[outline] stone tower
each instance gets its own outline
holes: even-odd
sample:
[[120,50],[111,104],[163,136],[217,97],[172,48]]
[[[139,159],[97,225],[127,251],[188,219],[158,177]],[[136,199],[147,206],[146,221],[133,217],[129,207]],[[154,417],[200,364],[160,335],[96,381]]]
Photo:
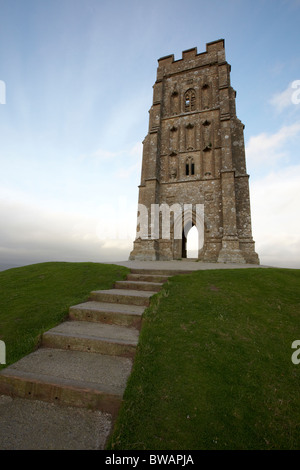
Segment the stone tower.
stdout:
[[[149,113],[149,131],[143,143],[143,155],[139,201],[137,233],[130,259],[145,260],[172,260],[186,257],[186,237],[189,229],[194,225],[198,227],[199,239],[198,259],[207,262],[227,262],[259,264],[252,237],[248,175],[246,170],[244,138],[243,134],[244,126],[237,117],[235,103],[236,93],[230,83],[230,67],[225,58],[224,39],[206,44],[206,52],[198,54],[196,48],[183,51],[181,60],[174,60],[174,54],[158,59],[157,79],[153,87],[153,103]],[[168,217],[169,234],[161,227]]]

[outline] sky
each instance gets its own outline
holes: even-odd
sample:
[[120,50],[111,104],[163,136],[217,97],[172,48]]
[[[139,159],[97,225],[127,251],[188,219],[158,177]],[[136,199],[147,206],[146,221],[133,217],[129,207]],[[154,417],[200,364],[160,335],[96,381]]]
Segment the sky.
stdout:
[[245,135],[247,170],[250,175],[250,190],[253,238],[262,265],[300,268],[300,66],[299,42],[300,0],[151,0],[0,0],[0,265],[21,265],[47,261],[104,262],[126,260],[134,244],[142,155],[142,143],[148,131],[148,123],[158,58],[171,54],[180,59],[184,50],[197,46],[198,53],[205,51],[206,43],[220,39],[225,39],[226,58],[231,67],[231,84],[236,91],[237,116],[245,125]]

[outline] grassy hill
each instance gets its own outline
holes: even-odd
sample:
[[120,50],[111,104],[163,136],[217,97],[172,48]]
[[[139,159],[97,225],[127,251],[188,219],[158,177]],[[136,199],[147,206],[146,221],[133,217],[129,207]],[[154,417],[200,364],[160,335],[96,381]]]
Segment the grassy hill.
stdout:
[[[64,320],[68,315],[69,306],[86,301],[91,290],[111,288],[116,280],[124,279],[129,269],[119,266],[94,263],[77,263],[51,262],[10,269],[6,271],[0,272],[0,339],[6,343],[6,366],[16,361],[31,352],[38,344],[41,334]],[[0,365],[0,369],[4,367]]]
[[[197,449],[300,449],[300,366],[291,361],[293,340],[300,340],[300,270],[254,269],[200,271],[190,275],[174,276],[165,286],[163,290],[152,299],[151,306],[146,310],[133,372],[129,380],[121,410],[108,449],[188,450]],[[91,290],[111,288],[115,280],[124,278],[128,270],[119,266],[90,263],[44,263],[0,272],[0,339],[5,341],[7,349],[7,365],[27,354],[35,348],[42,333],[65,319],[71,305],[86,301]]]
[[191,275],[173,277],[163,291],[159,293],[145,315],[135,365],[124,396],[124,404],[119,415],[115,430],[108,447],[112,449],[184,450],[201,449],[300,449],[300,365],[292,364],[291,357],[294,350],[290,348],[293,341],[300,338],[300,270],[272,269],[257,269],[199,271]]

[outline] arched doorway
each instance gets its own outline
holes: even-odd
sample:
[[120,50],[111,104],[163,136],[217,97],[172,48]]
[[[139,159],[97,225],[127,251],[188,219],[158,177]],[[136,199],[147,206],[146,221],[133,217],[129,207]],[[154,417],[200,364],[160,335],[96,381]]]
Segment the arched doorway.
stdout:
[[198,258],[198,253],[200,248],[199,243],[199,235],[197,227],[193,223],[189,223],[185,228],[183,231],[182,236],[182,258]]
[[174,236],[173,253],[174,259],[193,258],[199,258],[204,244],[204,206],[199,204],[195,211],[188,208],[184,208],[184,216],[181,214],[175,219],[172,231],[172,235]]
[[186,250],[187,258],[198,258],[199,244],[199,236],[197,227],[194,224],[193,226],[189,231],[187,235],[186,242]]

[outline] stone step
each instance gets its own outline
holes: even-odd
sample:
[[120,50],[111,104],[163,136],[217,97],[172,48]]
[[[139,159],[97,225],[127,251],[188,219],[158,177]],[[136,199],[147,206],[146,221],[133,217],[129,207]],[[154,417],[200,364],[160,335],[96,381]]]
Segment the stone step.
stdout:
[[170,276],[162,275],[140,274],[128,274],[127,276],[127,280],[134,281],[141,281],[159,283],[163,283],[167,281],[169,277]]
[[107,290],[92,291],[90,294],[90,300],[91,300],[109,303],[122,304],[141,306],[149,306],[150,302],[150,298],[157,292],[153,291],[142,291],[126,289],[111,289]]
[[139,333],[137,329],[117,325],[113,325],[102,323],[97,323],[81,321],[66,321],[55,327],[43,334],[42,343],[42,347],[83,351],[108,355],[114,355],[126,357],[133,357],[137,346]]
[[117,281],[115,284],[115,288],[118,289],[127,289],[136,290],[157,292],[159,292],[163,285],[162,283],[152,282],[126,280],[124,281]]
[[142,315],[146,307],[144,306],[140,306],[124,304],[116,304],[107,302],[91,301],[86,302],[69,307],[69,318],[73,320],[104,323],[109,324],[113,324],[137,328],[140,328]]
[[66,405],[95,409],[109,413],[116,417],[132,366],[132,360],[128,358],[77,351],[41,348],[4,369],[0,373],[0,394],[8,395],[21,398],[27,398]]
[[[125,281],[116,282],[115,289],[92,291],[89,301],[69,307],[69,320],[62,323],[43,334],[42,343],[39,349],[13,364],[0,372],[0,394],[13,403],[10,415],[13,420],[15,415],[34,412],[37,418],[36,429],[44,416],[45,410],[42,405],[57,405],[55,409],[79,409],[103,414],[96,423],[104,428],[100,433],[103,447],[111,426],[115,419],[122,401],[123,395],[132,367],[132,362],[135,354],[143,312],[150,303],[150,298],[160,290],[168,276],[142,272],[134,274]],[[59,435],[61,426],[56,430],[57,415],[52,413],[49,419],[54,421],[49,423],[55,438]],[[17,449],[17,444],[11,438],[11,434],[18,440],[17,432],[19,428],[14,423],[9,440]],[[37,439],[36,447],[43,448],[45,440]],[[55,447],[59,446],[62,440],[58,437],[55,442]],[[0,418],[3,424],[3,415],[0,408]],[[70,445],[70,438],[62,446]],[[7,431],[4,435],[7,444]],[[4,420],[7,428],[10,424]],[[0,447],[2,437],[0,429]],[[15,419],[19,422],[18,415]],[[73,411],[71,417],[75,416]]]
[[110,414],[84,408],[66,406],[62,406],[47,402],[0,395],[0,451],[5,450],[94,450],[104,450],[112,425],[112,419]]

